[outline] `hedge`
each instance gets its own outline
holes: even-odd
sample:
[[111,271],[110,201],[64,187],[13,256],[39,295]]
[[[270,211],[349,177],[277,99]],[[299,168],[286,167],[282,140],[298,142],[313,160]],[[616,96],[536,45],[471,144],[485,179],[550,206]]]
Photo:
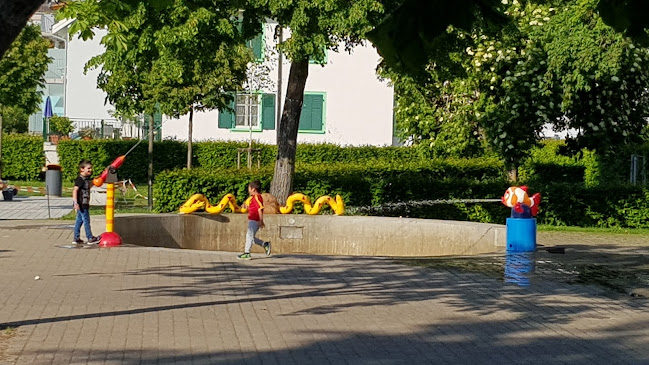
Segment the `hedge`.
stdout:
[[[440,174],[467,175],[479,179],[504,176],[503,164],[498,159],[489,158],[433,160],[424,159],[416,149],[405,147],[343,147],[325,144],[305,144],[297,146],[296,159],[298,164],[366,164],[390,169],[394,166],[421,166],[425,169],[435,166]],[[59,159],[64,170],[63,175],[64,179],[71,181],[76,178],[78,162],[83,159],[89,159],[95,166],[96,171],[102,170],[117,157],[126,153],[137,141],[92,140],[90,141],[61,141],[58,146]],[[194,145],[193,167],[217,171],[234,168],[237,164],[237,148],[247,147],[246,142],[199,142]],[[154,170],[156,174],[164,170],[183,169],[186,165],[186,143],[177,141],[154,142]],[[139,182],[147,181],[148,152],[147,143],[143,142],[129,154],[124,164],[118,171],[118,175]],[[259,144],[254,146],[261,149],[262,167],[273,168],[277,151],[275,146]],[[243,153],[241,164],[245,166],[247,154]]]
[[[296,168],[294,190],[305,194],[313,199],[326,195],[334,196],[340,194],[348,206],[368,208],[388,203],[412,200],[427,200],[455,198],[472,198],[476,197],[495,198],[499,197],[508,185],[504,179],[479,180],[471,178],[467,179],[440,176],[440,170],[432,168],[424,168],[410,169],[406,166],[389,170],[341,164],[325,166],[304,164]],[[160,212],[175,212],[192,194],[199,193],[203,194],[212,202],[216,202],[228,193],[234,193],[239,202],[243,202],[247,194],[247,183],[255,178],[262,182],[262,189],[268,191],[273,172],[270,167],[255,171],[247,170],[228,170],[218,171],[201,169],[166,171],[157,176],[154,188],[156,210]],[[393,215],[403,215],[396,211]]]
[[41,137],[21,135],[4,134],[2,142],[2,178],[12,180],[37,180],[39,177],[45,164],[43,141]]
[[[434,200],[460,199],[499,198],[509,185],[504,179],[486,179],[481,181],[471,178],[441,177],[436,169],[422,169],[410,170],[407,166],[400,169],[386,170],[347,165],[317,166],[304,164],[296,169],[294,190],[315,199],[320,196],[340,194],[344,199],[350,214],[361,214],[463,220],[503,224],[511,211],[498,202],[488,203],[437,204]],[[649,190],[641,187],[625,186],[604,186],[588,187],[584,185],[563,183],[547,183],[543,185],[530,185],[530,193],[542,192],[542,199],[538,221],[543,224],[575,226],[637,228],[649,228]],[[234,193],[240,203],[245,199],[247,183],[255,178],[261,180],[263,191],[269,189],[273,171],[269,167],[256,171],[246,170],[230,170],[216,171],[203,169],[167,171],[157,176],[154,188],[156,210],[160,212],[175,212],[193,193],[203,193],[214,204],[227,193]]]
[[[60,162],[63,169],[63,179],[73,181],[78,174],[78,164],[83,159],[88,159],[93,163],[96,176],[118,157],[125,154],[138,141],[123,141],[101,140],[81,141],[75,140],[73,141],[60,141],[57,148]],[[155,174],[165,170],[180,168],[186,164],[187,147],[185,143],[170,140],[154,143],[153,165]],[[147,141],[143,141],[128,155],[124,163],[117,172],[119,177],[139,182],[147,182],[148,166],[148,146]]]

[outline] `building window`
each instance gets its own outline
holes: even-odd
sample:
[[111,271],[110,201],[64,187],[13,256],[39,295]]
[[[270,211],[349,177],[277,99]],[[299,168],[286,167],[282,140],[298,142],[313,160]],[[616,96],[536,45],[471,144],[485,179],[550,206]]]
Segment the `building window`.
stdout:
[[220,110],[218,124],[218,128],[237,130],[237,129],[248,130],[252,126],[253,130],[275,130],[275,116],[276,94],[237,94],[228,109]]
[[259,95],[253,94],[237,94],[236,99],[236,107],[235,128],[250,127],[257,128],[259,124],[259,110],[260,104],[259,99]]

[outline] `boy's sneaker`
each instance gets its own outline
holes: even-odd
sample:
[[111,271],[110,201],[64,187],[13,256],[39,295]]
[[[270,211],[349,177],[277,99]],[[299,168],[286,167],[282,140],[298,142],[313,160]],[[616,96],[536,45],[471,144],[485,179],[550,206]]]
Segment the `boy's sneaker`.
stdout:
[[98,244],[100,240],[100,237],[95,236],[91,238],[90,238],[87,243],[89,245]]
[[72,244],[84,244],[84,241],[79,238],[75,239],[72,242]]
[[267,242],[264,242],[263,245],[264,251],[265,249],[266,256],[271,256],[271,244],[268,240]]
[[242,254],[237,256],[237,259],[242,260],[251,260],[252,258],[250,253],[244,253]]

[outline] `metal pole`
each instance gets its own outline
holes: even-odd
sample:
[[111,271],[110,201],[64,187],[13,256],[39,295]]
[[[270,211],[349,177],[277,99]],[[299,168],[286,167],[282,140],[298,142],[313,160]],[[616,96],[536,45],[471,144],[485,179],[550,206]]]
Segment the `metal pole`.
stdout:
[[51,219],[50,202],[48,189],[48,185],[46,183],[45,191],[46,189],[46,193],[48,208],[48,219]]
[[[281,120],[282,110],[281,105],[282,107],[282,90],[283,84],[282,80],[283,76],[283,56],[282,52],[278,50],[278,72],[277,89],[276,112],[276,126],[275,130],[278,131],[279,129],[279,124]],[[279,39],[278,44],[283,42],[283,28],[278,24],[279,30]],[[277,133],[277,138],[279,138],[279,133]],[[275,144],[278,144],[277,140]]]
[[634,177],[634,170],[635,156],[633,153],[631,156],[630,177],[630,184],[635,184]]
[[642,156],[642,186],[647,186],[647,172],[646,168],[647,164],[647,156]]
[[148,209],[152,211],[153,205],[153,190],[152,186],[153,182],[153,144],[154,140],[153,133],[154,123],[153,114],[151,114],[149,121],[149,138],[148,153],[149,157],[148,176]]

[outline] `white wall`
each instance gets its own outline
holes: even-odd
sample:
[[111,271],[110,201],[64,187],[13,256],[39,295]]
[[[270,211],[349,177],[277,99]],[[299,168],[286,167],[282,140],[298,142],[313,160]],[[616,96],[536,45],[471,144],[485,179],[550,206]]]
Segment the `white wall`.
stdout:
[[[391,145],[393,128],[392,122],[393,88],[385,82],[379,81],[375,73],[375,69],[379,61],[379,57],[373,46],[369,44],[355,47],[352,53],[328,51],[326,66],[311,65],[305,91],[325,92],[325,133],[311,134],[299,133],[298,142],[325,142],[343,145]],[[66,96],[67,100],[66,116],[73,118],[102,119],[112,119],[108,111],[114,109],[110,104],[104,105],[106,94],[95,86],[99,70],[94,70],[83,73],[86,62],[92,57],[105,51],[99,40],[106,34],[106,30],[96,30],[94,39],[87,41],[80,40],[76,36],[70,40],[68,47],[67,82]],[[218,111],[195,113],[193,134],[194,140],[249,140],[249,133],[218,128]],[[163,118],[162,137],[187,140],[188,115],[177,119]],[[276,143],[276,129],[253,132],[253,140],[265,143]],[[272,46],[275,23],[268,23],[265,30],[267,55]],[[283,86],[281,103],[283,103],[291,64],[284,59],[282,76]],[[277,54],[271,57],[272,72],[268,77],[272,80],[278,80]],[[265,91],[276,93],[277,85],[275,84]]]
[[[109,104],[103,105],[107,94],[96,87],[99,70],[89,70],[87,74],[83,73],[85,65],[93,56],[98,55],[104,52],[104,48],[100,43],[101,38],[107,33],[106,30],[95,30],[95,36],[92,40],[84,41],[75,36],[71,38],[68,44],[68,54],[66,95],[67,102],[66,109],[66,116],[73,118],[102,119],[113,119],[107,111],[115,109]],[[67,28],[61,31],[64,37]]]
[[[299,133],[298,142],[316,143],[323,142],[345,145],[393,145],[393,88],[387,82],[378,80],[375,70],[380,58],[373,46],[369,44],[355,47],[351,55],[343,50],[339,53],[328,51],[328,62],[324,67],[315,64],[310,66],[305,92],[325,92],[325,133],[317,134]],[[249,140],[249,133],[218,128],[218,111],[194,113],[193,140]],[[163,123],[163,137],[187,140],[188,115],[177,119],[164,118]],[[253,141],[275,144],[276,140],[276,130],[253,132]],[[291,64],[284,59],[282,75],[283,86],[281,103],[283,103]],[[272,45],[275,24],[266,24],[266,48]],[[269,77],[273,80],[278,80],[277,59],[271,60],[274,66]],[[277,93],[276,84],[267,91]]]

